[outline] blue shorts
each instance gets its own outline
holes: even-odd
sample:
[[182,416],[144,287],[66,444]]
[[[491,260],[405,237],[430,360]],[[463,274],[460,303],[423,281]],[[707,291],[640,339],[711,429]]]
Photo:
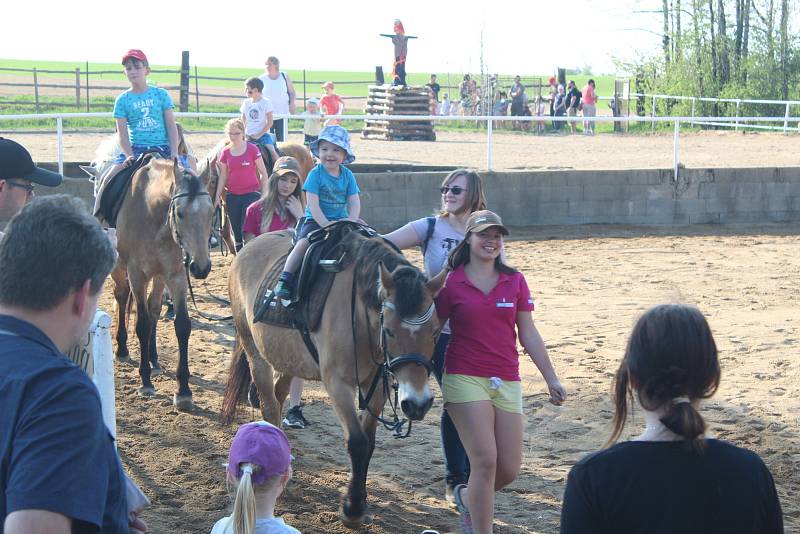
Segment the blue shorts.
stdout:
[[297,235],[298,240],[308,236],[312,232],[321,228],[319,224],[311,217],[307,217],[304,222]]
[[268,132],[267,132],[255,141],[258,143],[264,145],[271,145],[276,146],[276,142],[274,137],[273,136],[273,135]]
[[[153,152],[164,158],[171,158],[171,151],[169,146],[165,145],[152,146],[132,145],[132,151],[134,159],[138,158],[142,154],[146,152]],[[179,155],[178,158],[181,165],[185,168],[191,168],[189,158],[187,155]],[[114,163],[119,164],[124,163],[127,157],[123,152],[115,158]]]

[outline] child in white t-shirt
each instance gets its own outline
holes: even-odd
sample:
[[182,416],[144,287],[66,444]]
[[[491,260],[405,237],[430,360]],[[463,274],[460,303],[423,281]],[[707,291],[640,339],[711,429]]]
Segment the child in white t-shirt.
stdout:
[[307,99],[306,106],[306,110],[301,114],[305,117],[303,130],[304,136],[304,145],[309,147],[312,142],[317,141],[321,128],[321,117],[319,109],[319,100],[314,97]]
[[262,95],[263,81],[257,77],[251,77],[246,80],[245,89],[247,96],[242,103],[240,110],[242,114],[242,119],[246,127],[245,134],[247,138],[253,142],[266,147],[269,151],[274,161],[278,158],[274,139],[269,131],[273,123],[273,106],[270,100]]

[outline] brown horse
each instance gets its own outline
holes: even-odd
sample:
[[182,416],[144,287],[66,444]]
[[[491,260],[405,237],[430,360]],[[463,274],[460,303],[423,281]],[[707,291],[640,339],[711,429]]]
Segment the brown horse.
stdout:
[[[198,173],[201,179],[208,183],[208,191],[214,199],[219,178],[217,167],[217,159],[225,145],[224,141],[217,144],[198,165]],[[279,143],[278,148],[284,155],[293,157],[298,161],[301,171],[300,181],[302,184],[315,164],[314,158],[308,148],[303,145],[295,143]],[[227,248],[232,254],[236,255],[232,230],[228,218],[224,215],[220,238],[225,242]],[[223,207],[223,213],[227,213],[226,196],[224,191],[221,196]]]
[[[156,346],[156,326],[160,315],[164,286],[168,288],[173,300],[175,309],[175,330],[179,348],[179,361],[176,372],[179,387],[173,401],[181,411],[192,408],[192,395],[189,387],[188,342],[192,328],[187,306],[188,283],[186,269],[196,278],[203,279],[209,274],[211,267],[208,243],[214,206],[204,183],[190,170],[179,167],[176,161],[153,158],[133,175],[130,187],[117,218],[117,232],[119,257],[112,276],[115,283],[114,294],[117,304],[116,325],[117,359],[128,360],[126,317],[130,293],[134,297],[137,311],[136,332],[140,345],[140,374],[142,382],[139,392],[145,396],[153,395],[155,390],[151,381],[151,361],[155,369],[159,370]],[[148,296],[147,290],[152,280],[152,288]]]
[[[283,261],[290,244],[290,231],[262,234],[243,248],[233,262],[229,275],[229,291],[236,332],[236,345],[244,350],[235,348],[223,404],[222,420],[230,422],[235,415],[237,403],[247,392],[251,373],[258,390],[263,418],[279,426],[281,406],[287,395],[292,377],[322,381],[341,422],[351,463],[351,475],[348,490],[341,504],[341,518],[346,525],[355,528],[361,524],[366,511],[366,481],[368,466],[375,446],[376,418],[385,404],[387,393],[383,387],[376,387],[371,397],[367,393],[372,385],[394,378],[398,386],[398,404],[410,420],[421,420],[432,404],[433,397],[428,385],[430,362],[439,325],[433,302],[434,295],[441,288],[443,277],[429,281],[398,252],[378,236],[368,238],[355,231],[345,234],[341,242],[349,261],[336,276],[324,306],[319,327],[309,334],[319,353],[319,363],[314,360],[298,331],[261,323],[253,323],[253,309],[260,283],[276,262]],[[356,390],[360,405],[363,398],[368,411],[356,412]]]

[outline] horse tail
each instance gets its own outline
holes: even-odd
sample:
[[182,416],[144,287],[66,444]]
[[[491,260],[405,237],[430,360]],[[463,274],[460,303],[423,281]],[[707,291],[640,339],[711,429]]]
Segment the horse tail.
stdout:
[[223,424],[228,424],[232,423],[237,411],[238,404],[246,399],[247,393],[252,381],[250,367],[238,333],[237,333],[230,363],[227,381],[222,404],[220,419]]

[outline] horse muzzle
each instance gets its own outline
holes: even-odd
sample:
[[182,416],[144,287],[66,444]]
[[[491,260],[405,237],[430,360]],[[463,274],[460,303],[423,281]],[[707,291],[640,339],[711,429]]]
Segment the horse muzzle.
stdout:
[[400,402],[401,408],[404,414],[410,419],[416,421],[422,420],[432,406],[433,401],[433,397],[429,396],[426,400],[419,400],[415,398],[406,398]]
[[189,270],[192,276],[197,279],[203,279],[207,278],[211,270],[211,262],[210,260],[201,267],[197,262],[193,260],[189,265]]

